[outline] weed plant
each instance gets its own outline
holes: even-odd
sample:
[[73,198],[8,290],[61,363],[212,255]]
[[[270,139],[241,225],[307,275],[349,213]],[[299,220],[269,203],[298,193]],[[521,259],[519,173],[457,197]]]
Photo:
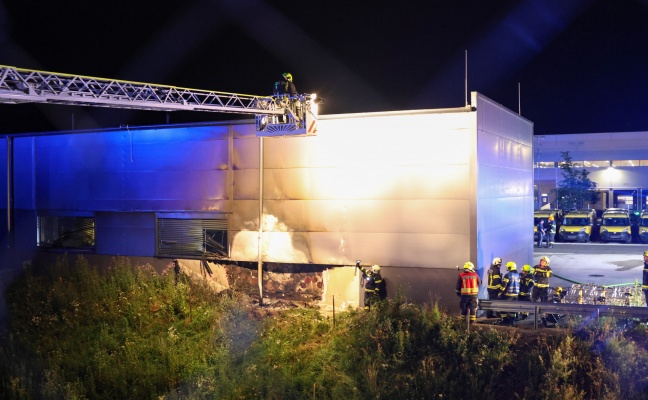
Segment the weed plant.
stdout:
[[402,293],[367,312],[350,309],[337,315],[335,323],[316,309],[304,308],[270,314],[262,318],[236,293],[215,294],[202,285],[155,272],[148,266],[131,267],[125,259],[115,258],[111,269],[102,275],[82,260],[71,268],[64,257],[44,274],[34,274],[27,267],[24,278],[12,284],[6,295],[10,310],[10,327],[0,344],[0,398],[5,399],[196,399],[500,399],[648,399],[648,334],[645,323],[611,318],[573,320],[561,335],[529,334],[474,327],[467,332],[464,321],[439,309],[436,304],[416,305],[408,303]]

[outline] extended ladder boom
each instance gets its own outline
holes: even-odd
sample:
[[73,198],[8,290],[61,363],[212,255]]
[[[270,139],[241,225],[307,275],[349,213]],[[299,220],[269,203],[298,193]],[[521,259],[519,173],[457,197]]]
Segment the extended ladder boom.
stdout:
[[[315,95],[304,95],[287,98],[248,95],[183,88],[171,86],[57,73],[25,69],[0,65],[0,104],[39,103],[165,111],[196,111],[252,114],[256,115],[256,124],[259,135],[315,134],[318,105],[314,103]],[[312,132],[307,131],[309,126]]]

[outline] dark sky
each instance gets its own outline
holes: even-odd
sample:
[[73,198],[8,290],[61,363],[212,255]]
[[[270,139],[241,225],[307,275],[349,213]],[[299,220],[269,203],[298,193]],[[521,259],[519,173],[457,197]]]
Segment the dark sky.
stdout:
[[[468,90],[479,92],[517,112],[519,86],[522,115],[535,123],[535,134],[629,131],[648,130],[648,0],[542,0],[363,1],[175,0],[102,2],[67,0],[48,2],[0,0],[0,64],[57,72],[256,95],[270,94],[273,83],[284,70],[292,73],[299,92],[314,92],[324,99],[320,112],[330,114],[464,106],[465,52],[468,56]],[[0,105],[0,133],[71,129],[73,114],[77,129],[165,123],[166,115],[160,112],[94,109],[65,106]],[[242,118],[236,114],[171,113],[171,123]]]

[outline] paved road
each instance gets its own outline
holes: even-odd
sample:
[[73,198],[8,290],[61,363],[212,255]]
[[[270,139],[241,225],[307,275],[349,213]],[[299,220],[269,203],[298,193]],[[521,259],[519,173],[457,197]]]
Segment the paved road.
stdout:
[[[636,280],[642,281],[643,259],[642,253],[648,249],[648,245],[642,244],[598,243],[556,243],[555,248],[535,248],[534,257],[534,266],[542,256],[550,256],[550,265],[555,274],[573,281],[581,283],[590,283],[598,285],[613,285],[626,283],[631,286]],[[554,276],[551,281],[551,286],[571,286],[572,282],[566,281]]]

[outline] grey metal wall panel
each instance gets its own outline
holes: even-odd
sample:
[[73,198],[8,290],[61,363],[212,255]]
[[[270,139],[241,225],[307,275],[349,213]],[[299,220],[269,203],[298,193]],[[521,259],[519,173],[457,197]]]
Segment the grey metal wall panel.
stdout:
[[233,197],[236,200],[258,200],[259,196],[259,173],[258,169],[245,169],[241,170],[237,170],[233,171],[234,180]]
[[473,93],[472,104],[477,106],[477,182],[475,215],[477,219],[475,237],[477,245],[472,256],[484,277],[493,257],[501,257],[505,262],[513,261],[520,265],[533,262],[533,243],[531,238],[533,226],[533,190],[532,186],[533,162],[532,156],[533,124],[510,111],[505,109],[483,96]]
[[[259,138],[253,137],[251,138],[247,137],[245,138],[235,138],[233,141],[233,166],[234,170],[254,169],[258,171],[259,161]],[[266,143],[277,139],[274,138],[265,140]]]
[[[469,181],[471,151],[475,144],[475,134],[469,130],[470,112],[462,113],[389,116],[367,116],[351,119],[328,119],[321,121],[318,136],[302,138],[273,138],[264,140],[264,260],[278,262],[348,263],[359,257],[383,265],[430,266],[431,259],[440,267],[453,268],[469,255],[470,231],[468,203],[472,192]],[[238,259],[257,260],[257,229],[254,223],[258,218],[258,211],[248,202],[244,212],[248,218],[241,218],[237,199],[233,207],[232,227],[253,227],[232,232],[232,257]],[[237,188],[242,177],[257,174],[252,158],[236,163],[250,168],[248,172],[235,171],[235,198],[258,198],[258,187]],[[247,148],[254,152],[258,144],[246,143],[235,140],[235,149]]]
[[470,160],[466,149],[472,139],[467,122],[466,113],[454,113],[450,114],[432,114],[379,117],[368,115],[364,118],[344,119],[329,119],[321,121],[317,136],[302,138],[279,138],[265,141],[265,165],[266,169],[283,168],[318,168],[377,167],[391,167],[403,165],[441,165],[468,164]]
[[226,127],[209,127],[195,129],[179,128],[174,132],[168,129],[131,131],[117,131],[87,134],[39,137],[36,142],[35,163],[35,182],[37,207],[54,209],[147,210],[227,210],[226,204],[221,201],[228,198],[227,192],[229,148]]
[[397,233],[469,234],[469,214],[465,211],[468,205],[468,200],[431,199],[386,200],[372,199],[370,200],[349,200],[339,201],[315,200],[302,200],[282,201],[268,200],[264,202],[266,215],[274,217],[280,222],[273,224],[265,224],[264,231],[312,232]]
[[96,250],[97,254],[132,256],[155,256],[155,240],[156,236],[155,227],[155,213],[115,213],[99,212],[95,214]]
[[332,200],[357,199],[428,199],[432,198],[459,199],[469,198],[470,192],[466,181],[469,172],[467,164],[449,164],[442,167],[429,165],[412,165],[406,166],[386,165],[387,161],[379,165],[359,165],[331,168],[266,169],[264,173],[264,198],[273,199],[328,199]]

